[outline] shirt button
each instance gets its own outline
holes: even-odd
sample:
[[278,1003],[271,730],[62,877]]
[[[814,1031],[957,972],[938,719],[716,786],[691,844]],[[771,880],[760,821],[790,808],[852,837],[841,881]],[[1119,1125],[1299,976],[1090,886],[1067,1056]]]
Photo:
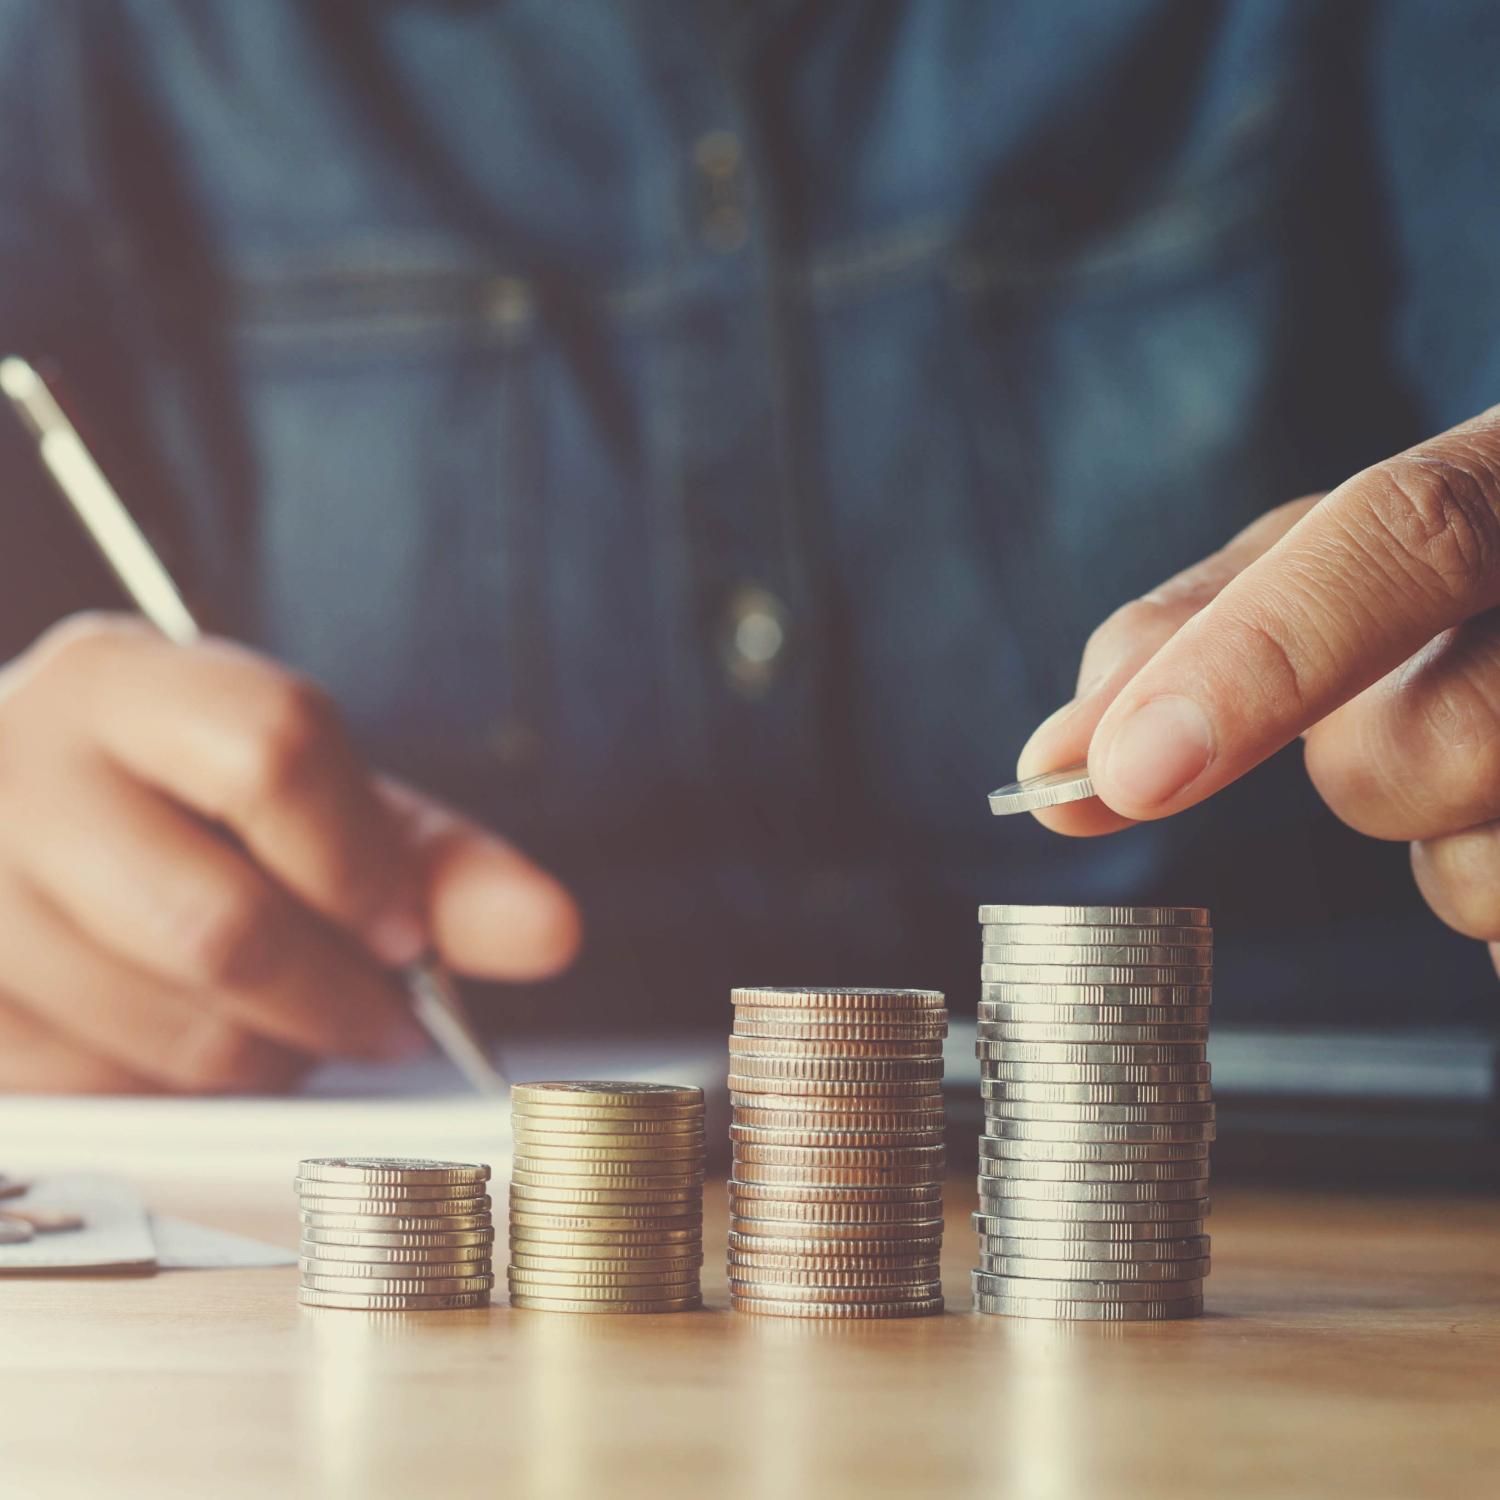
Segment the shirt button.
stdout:
[[740,588],[731,596],[726,610],[722,654],[725,671],[731,685],[747,697],[759,697],[771,687],[787,645],[789,612],[783,601],[763,587],[748,585]]
[[730,131],[708,132],[696,142],[693,152],[694,162],[701,179],[701,205],[700,228],[704,240],[711,248],[727,253],[742,248],[748,237],[748,219],[744,198],[743,150],[739,138]]

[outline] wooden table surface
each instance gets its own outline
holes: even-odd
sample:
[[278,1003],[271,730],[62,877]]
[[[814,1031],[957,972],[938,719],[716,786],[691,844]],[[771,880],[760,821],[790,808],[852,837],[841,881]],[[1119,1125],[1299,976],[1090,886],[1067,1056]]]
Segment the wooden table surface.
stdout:
[[[1014,1496],[1029,1500],[1254,1496],[1479,1497],[1500,1492],[1500,1203],[1446,1198],[1378,1199],[1217,1188],[1209,1315],[1180,1324],[1095,1326],[998,1319],[969,1314],[970,1186],[956,1181],[949,1202],[945,1317],[837,1326],[730,1314],[719,1255],[725,1224],[722,1190],[709,1192],[707,1311],[677,1316],[596,1318],[492,1310],[396,1317],[298,1309],[293,1269],[163,1273],[151,1278],[12,1279],[0,1283],[0,1493],[8,1500],[61,1497],[491,1496]],[[155,1207],[293,1244],[291,1195],[230,1197],[184,1183],[155,1185]]]

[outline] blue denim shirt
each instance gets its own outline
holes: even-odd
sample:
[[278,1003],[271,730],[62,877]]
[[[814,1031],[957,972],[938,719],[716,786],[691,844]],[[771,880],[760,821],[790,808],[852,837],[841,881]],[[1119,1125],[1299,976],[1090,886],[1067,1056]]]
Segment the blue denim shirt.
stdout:
[[[1480,1004],[1491,982],[1472,949],[1417,915],[1398,850],[1371,851],[1320,814],[1295,764],[1279,764],[1175,823],[1082,847],[985,811],[1033,723],[1067,697],[1084,636],[1111,608],[1213,549],[1253,516],[1476,411],[1500,396],[1500,18],[1484,4],[1325,5],[1306,0],[825,0],[378,0],[0,0],[0,341],[60,361],[97,436],[213,620],[329,684],[378,760],[452,789],[580,886],[596,941],[569,993],[584,1007],[712,1010],[732,980],[974,984],[978,901],[1160,898],[1218,907],[1226,1014],[1440,1018]],[[19,544],[40,522],[0,541],[12,616],[64,606],[77,553]],[[8,434],[0,450],[9,507],[44,506],[35,472]]]

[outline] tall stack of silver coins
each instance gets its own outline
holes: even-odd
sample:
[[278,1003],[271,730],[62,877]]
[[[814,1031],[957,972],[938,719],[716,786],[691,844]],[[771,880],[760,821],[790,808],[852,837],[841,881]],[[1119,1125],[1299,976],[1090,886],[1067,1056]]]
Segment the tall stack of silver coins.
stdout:
[[943,994],[934,991],[772,988],[735,989],[735,1023],[729,1044],[733,1155],[728,1266],[732,1306],[739,1311],[804,1318],[896,1318],[938,1313],[943,1306],[940,1270],[944,1133],[942,1042],[948,1026]]
[[519,1084],[512,1089],[515,1159],[511,1191],[509,1287],[512,1307],[571,1313],[661,1313],[701,1307],[702,1197],[705,1169],[704,1097],[700,1088],[651,1083],[580,1081]]
[[487,1306],[493,1284],[491,1201],[486,1190],[491,1168],[483,1164],[405,1159],[348,1157],[303,1160],[296,1179],[301,1227],[299,1302],[309,1306],[380,1311],[444,1310]]
[[978,1035],[985,1127],[980,1143],[980,1268],[973,1273],[975,1304],[980,1312],[1059,1319],[1156,1320],[1187,1318],[1201,1313],[1209,1258],[1208,1152],[1216,1128],[1206,1047],[1212,987],[1212,934],[1205,908],[995,905],[979,909],[984,941]]

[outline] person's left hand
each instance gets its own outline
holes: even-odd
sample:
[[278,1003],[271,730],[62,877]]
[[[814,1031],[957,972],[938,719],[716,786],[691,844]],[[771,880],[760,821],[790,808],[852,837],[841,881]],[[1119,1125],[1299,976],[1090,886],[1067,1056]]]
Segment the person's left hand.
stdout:
[[1083,654],[1077,697],[1037,728],[1019,758],[1022,777],[1088,760],[1099,799],[1046,809],[1036,815],[1057,832],[1092,836],[1173,814],[1206,799],[1300,734],[1310,777],[1326,804],[1349,826],[1372,837],[1410,842],[1417,885],[1437,916],[1461,933],[1487,941],[1500,964],[1500,407],[1359,474],[1325,496],[1297,500],[1264,515],[1219,552],[1110,616],[1092,635]]

